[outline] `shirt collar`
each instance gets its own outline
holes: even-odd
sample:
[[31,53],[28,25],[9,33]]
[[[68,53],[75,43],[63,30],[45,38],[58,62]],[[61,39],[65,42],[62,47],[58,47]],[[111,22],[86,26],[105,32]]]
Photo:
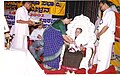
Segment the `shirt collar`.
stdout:
[[26,12],[27,10],[23,5],[22,7]]
[[113,9],[110,8],[106,9],[103,13],[105,14],[107,12],[112,10]]
[[113,9],[110,8],[106,9],[103,13],[103,18],[105,16],[107,12],[112,11],[112,10]]

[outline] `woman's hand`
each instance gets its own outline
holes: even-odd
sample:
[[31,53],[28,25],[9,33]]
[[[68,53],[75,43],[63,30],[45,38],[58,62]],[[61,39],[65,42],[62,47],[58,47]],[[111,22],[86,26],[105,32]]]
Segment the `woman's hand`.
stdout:
[[37,37],[38,39],[42,39],[42,37],[39,33]]

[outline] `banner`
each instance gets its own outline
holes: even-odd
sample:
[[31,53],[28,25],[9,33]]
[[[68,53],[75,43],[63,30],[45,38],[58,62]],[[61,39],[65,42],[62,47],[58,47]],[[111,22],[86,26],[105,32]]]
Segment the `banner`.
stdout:
[[[59,18],[52,18],[52,14],[44,14],[36,12],[31,12],[29,13],[30,17],[31,18],[35,20],[41,20],[43,22],[44,26],[45,27],[46,27],[52,24],[52,23],[58,19]],[[8,25],[11,26],[15,24],[15,12],[17,11],[11,10],[5,10],[5,15]]]
[[31,19],[36,20],[41,20],[43,22],[44,26],[45,27],[49,26],[55,21],[59,19],[57,18],[52,18],[52,14],[44,14],[36,12],[30,12],[29,14]]
[[[55,2],[51,1],[31,1],[32,3],[31,11],[37,12],[45,14],[50,14],[54,15],[63,16],[65,14],[65,10],[66,4],[65,2],[57,2],[53,1]],[[5,10],[9,9],[10,10],[18,10],[16,9],[22,6],[22,2],[20,1],[5,1],[4,4]]]
[[117,6],[120,6],[120,0],[108,0],[110,1]]
[[40,13],[48,13],[49,14],[63,16],[65,13],[65,6],[66,6],[65,2],[56,2],[58,3],[54,2],[46,2],[48,1],[44,2],[46,1],[41,1],[39,6],[36,6],[36,8],[40,8],[37,10],[40,10]]

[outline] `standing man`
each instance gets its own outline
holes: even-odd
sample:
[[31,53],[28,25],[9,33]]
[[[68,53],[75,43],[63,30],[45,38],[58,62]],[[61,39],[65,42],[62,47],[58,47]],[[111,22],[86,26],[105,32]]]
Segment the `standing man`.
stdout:
[[96,54],[94,60],[94,64],[98,63],[96,64],[98,64],[97,68],[96,73],[101,72],[107,69],[108,67],[109,69],[111,55],[113,46],[114,38],[115,28],[115,24],[116,20],[115,19],[115,15],[113,11],[111,10],[110,6],[112,6],[112,3],[108,1],[102,0],[104,1],[100,1],[100,8],[103,12],[103,14],[102,18],[100,22],[99,29],[99,31],[97,35],[97,39],[99,39],[99,45],[98,45]]
[[13,40],[12,41],[12,48],[27,49],[27,36],[29,36],[29,30],[28,25],[31,26],[29,25],[33,25],[33,21],[29,20],[28,10],[31,8],[31,2],[29,1],[24,1],[22,2],[23,6],[17,9],[15,17],[15,35]]

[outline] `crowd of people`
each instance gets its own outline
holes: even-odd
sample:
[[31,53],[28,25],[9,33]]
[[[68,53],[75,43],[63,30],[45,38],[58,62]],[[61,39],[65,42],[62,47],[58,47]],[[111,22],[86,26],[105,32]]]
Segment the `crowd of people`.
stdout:
[[[74,37],[69,36],[68,32],[67,34],[66,31],[66,25],[69,26],[68,24],[72,23],[72,17],[68,14],[67,14],[60,19],[56,21],[51,25],[46,28],[44,28],[42,21],[38,24],[36,24],[29,18],[28,11],[29,10],[31,6],[31,2],[27,1],[23,1],[23,6],[17,9],[15,17],[14,36],[13,40],[12,38],[12,43],[11,47],[14,48],[19,49],[29,49],[29,50],[33,56],[38,62],[43,63],[44,67],[45,68],[51,70],[59,70],[59,68],[62,68],[62,64],[65,67],[73,68],[77,69],[82,68],[88,69],[87,70],[93,66],[91,65],[97,64],[97,68],[96,73],[106,70],[108,67],[109,69],[110,64],[111,52],[112,54],[114,40],[115,26],[116,21],[115,20],[115,16],[114,12],[110,7],[112,6],[111,2],[107,1],[100,1],[100,4],[99,4],[101,12],[103,13],[97,22],[98,24],[92,28],[87,28],[93,30],[89,30],[88,34],[91,34],[89,33],[93,32],[93,37],[94,41],[93,42],[92,37],[85,35],[85,30],[87,30],[88,29],[83,29],[83,27],[75,27],[75,28],[72,32]],[[96,46],[96,52],[94,55],[94,60],[95,61],[91,62],[91,57],[92,57],[95,50],[95,49],[94,47],[97,40],[100,43]],[[39,28],[34,29],[31,34],[30,36],[29,34],[29,26],[36,26]],[[32,39],[32,44],[28,47],[27,38],[28,36],[31,41]],[[63,60],[61,66],[60,64],[62,51],[66,52],[62,55]],[[40,60],[40,57],[43,56],[43,60]],[[88,40],[83,36],[85,36],[90,39]],[[73,57],[78,59],[72,59]],[[67,62],[67,58],[71,60],[69,60]],[[74,63],[78,63],[77,65]],[[69,68],[65,68],[63,69],[67,69]],[[96,36],[94,36],[95,33]],[[65,48],[63,47],[64,45],[65,47]],[[77,56],[77,57],[74,56],[78,55]]]

